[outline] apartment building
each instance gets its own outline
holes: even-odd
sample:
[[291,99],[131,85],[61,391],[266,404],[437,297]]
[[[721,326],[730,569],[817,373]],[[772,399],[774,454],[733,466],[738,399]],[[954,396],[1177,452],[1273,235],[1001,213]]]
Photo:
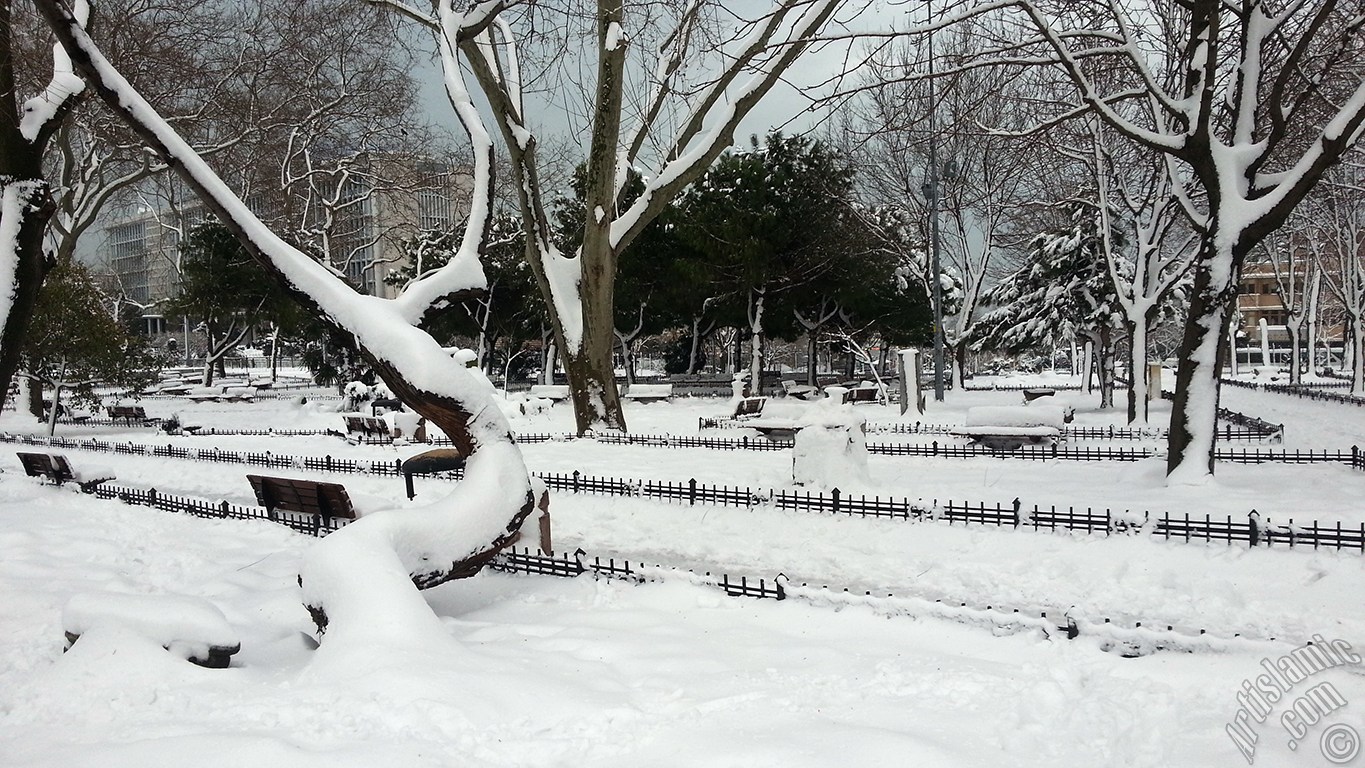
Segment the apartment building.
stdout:
[[[272,195],[252,194],[247,201],[254,212],[283,234],[332,263],[359,291],[390,298],[397,291],[384,280],[405,265],[400,242],[422,231],[447,229],[459,223],[467,210],[473,180],[466,171],[432,160],[384,156],[360,158],[334,174],[320,174],[303,186]],[[197,202],[155,210],[141,205],[110,221],[103,229],[104,239],[98,252],[110,281],[128,301],[144,308],[145,332],[154,335],[168,331],[157,305],[176,294],[178,287],[178,256],[182,235],[210,218]]]

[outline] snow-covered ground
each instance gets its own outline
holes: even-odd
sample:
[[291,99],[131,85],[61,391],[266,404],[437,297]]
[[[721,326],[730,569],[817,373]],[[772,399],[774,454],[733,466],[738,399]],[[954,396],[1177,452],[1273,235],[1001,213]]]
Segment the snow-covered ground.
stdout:
[[[676,766],[981,765],[1235,765],[1245,759],[1224,728],[1238,712],[1241,686],[1271,660],[1316,634],[1365,649],[1365,558],[1358,554],[1278,550],[847,518],[762,508],[742,509],[555,494],[552,507],[556,548],[673,566],[867,591],[1077,617],[1255,639],[1220,652],[1170,651],[1126,659],[1086,636],[1073,640],[851,606],[732,598],[678,576],[647,584],[488,573],[426,593],[453,642],[324,665],[305,634],[313,629],[295,583],[302,554],[314,541],[269,523],[198,520],[88,497],[23,478],[12,449],[0,463],[0,766],[460,765],[547,766],[605,762]],[[1365,521],[1365,472],[1331,465],[1227,465],[1207,486],[1164,488],[1159,460],[1132,464],[872,456],[870,494],[1242,515],[1254,507],[1270,518]],[[111,628],[90,632],[63,655],[61,611],[72,594],[99,591],[203,597],[221,608],[243,643],[230,670],[190,666],[137,636]],[[789,488],[791,453],[619,446],[579,440],[524,445],[531,470]],[[1284,425],[1289,448],[1346,449],[1365,435],[1365,410],[1227,388],[1224,405]],[[66,451],[74,461],[109,465],[123,484],[251,504],[243,465]],[[1283,705],[1258,725],[1255,765],[1326,765],[1318,739],[1335,723],[1365,731],[1365,678],[1357,667],[1320,671],[1293,693],[1327,680],[1348,704],[1297,738],[1279,721]],[[169,437],[144,429],[63,426],[58,434],[133,442],[391,460],[417,452],[413,446],[351,446],[334,437]],[[336,413],[284,399],[244,405],[148,399],[148,413],[221,428],[317,429],[341,426]],[[696,435],[698,417],[724,413],[722,400],[683,399],[674,403],[626,406],[633,431]],[[363,509],[404,503],[399,479],[337,474]],[[1015,393],[961,392],[925,416],[928,421],[960,425],[968,406],[1013,404]],[[572,414],[564,404],[512,422],[519,433],[569,432]],[[1083,395],[1069,393],[1081,424],[1122,424]],[[419,482],[417,502],[434,499],[445,481]],[[36,431],[37,427],[6,413],[0,431]],[[872,421],[895,421],[895,410],[862,406]],[[1169,405],[1157,403],[1154,425],[1169,419]],[[872,434],[872,442],[929,438]]]

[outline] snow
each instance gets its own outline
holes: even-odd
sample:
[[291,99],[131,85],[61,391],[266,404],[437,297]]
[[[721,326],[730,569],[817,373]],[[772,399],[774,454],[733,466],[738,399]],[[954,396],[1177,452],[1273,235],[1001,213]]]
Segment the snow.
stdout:
[[[556,765],[629,762],[660,765],[1020,765],[1222,766],[1243,759],[1223,729],[1237,711],[1236,695],[1261,664],[1314,635],[1365,644],[1361,554],[1170,542],[1142,536],[1092,536],[813,514],[761,505],[747,509],[552,493],[555,547],[663,566],[644,584],[487,573],[420,593],[396,589],[423,543],[401,538],[365,580],[357,561],[385,551],[358,540],[380,532],[353,525],[319,542],[265,521],[202,520],[98,499],[23,478],[12,450],[0,454],[0,744],[6,766],[328,765]],[[1220,466],[1212,487],[1166,488],[1160,466],[872,456],[864,490],[935,498],[1046,501],[1144,509],[1262,509],[1265,516],[1362,518],[1365,473],[1333,466]],[[660,479],[791,488],[791,453],[622,446],[575,439],[524,445],[532,469]],[[74,596],[102,593],[157,601],[189,598],[214,605],[242,647],[226,671],[195,668],[161,649],[163,639],[115,623],[92,628],[65,654],[62,610]],[[243,465],[66,450],[74,465],[107,461],[132,486],[251,504]],[[392,461],[417,447],[350,445],[326,436],[169,437],[145,429],[60,426],[61,433],[104,440]],[[1288,446],[1321,449],[1365,432],[1365,410],[1229,388],[1226,405],[1285,425]],[[144,399],[151,416],[180,410],[188,420],[222,428],[270,425],[280,430],[337,425],[337,413],[273,398],[247,404]],[[725,400],[681,398],[671,403],[625,404],[637,430],[695,435],[696,417],[728,411]],[[452,484],[419,478],[416,500],[404,503],[397,478],[303,473],[344,483],[355,496],[385,497],[414,516]],[[365,603],[326,596],[334,625],[317,648],[305,603],[320,559]],[[725,598],[705,571],[770,579],[785,573],[788,601]],[[1019,402],[1018,392],[951,392],[925,416],[935,423],[962,424],[968,409]],[[1303,765],[1272,718],[1261,727],[1255,765]],[[1162,636],[1169,623],[1190,649],[1129,658],[1103,648]],[[571,408],[561,403],[542,414],[512,418],[517,432],[562,433],[572,426]],[[874,441],[921,439],[876,432],[876,425],[898,420],[898,408],[841,408],[817,407],[869,419]],[[1351,702],[1365,701],[1365,677],[1345,669],[1322,673]],[[1115,423],[1092,396],[1070,393],[1080,425]],[[1069,641],[1036,617],[1076,619],[1083,634]],[[6,413],[0,429],[40,428]],[[1152,419],[1167,419],[1170,404],[1157,402]],[[163,615],[184,625],[187,612],[176,608]]]
[[966,425],[970,427],[977,426],[1002,427],[1047,427],[1056,430],[1065,426],[1063,409],[1059,406],[1030,406],[979,406],[968,409],[966,417]]
[[[648,584],[488,573],[403,600],[358,606],[370,621],[340,621],[316,648],[296,577],[328,558],[358,595],[408,578],[403,561],[374,562],[374,580],[360,577],[359,561],[384,549],[353,545],[359,526],[318,541],[264,521],[201,520],[88,497],[18,477],[14,453],[4,452],[0,465],[0,754],[15,767],[210,765],[539,765],[622,763],[666,765],[1136,765],[1232,765],[1242,757],[1223,729],[1237,710],[1241,682],[1312,634],[1365,644],[1361,555],[1165,542],[1141,536],[1089,536],[828,516],[760,506],[748,510],[553,493],[550,508],[558,548],[708,572],[786,578],[786,602],[722,596],[711,578],[652,568]],[[1014,492],[1065,499],[1085,490],[1118,505],[1169,493],[1131,465],[871,457],[867,471],[874,486],[1003,498]],[[104,592],[126,599],[202,600],[215,606],[242,647],[227,670],[201,670],[161,650],[163,636],[120,625],[95,626],[63,654],[63,608],[75,596]],[[530,467],[644,477],[699,476],[705,481],[790,485],[790,454],[668,449],[573,441],[526,445]],[[1197,510],[1242,486],[1259,495],[1284,486],[1297,509],[1358,512],[1365,474],[1268,465],[1219,468],[1220,487],[1179,490]],[[248,502],[244,467],[102,453],[131,485]],[[350,446],[329,437],[166,438],[145,430],[61,427],[71,437],[260,450],[388,459],[412,447]],[[1327,447],[1360,430],[1365,413],[1242,390],[1233,407],[1283,420],[1292,445]],[[155,416],[174,407],[211,426],[299,428],[336,421],[337,414],[276,400],[231,404],[153,398],[142,403]],[[640,429],[689,435],[699,413],[725,412],[725,401],[682,398],[672,404],[626,405]],[[961,424],[967,409],[1017,401],[1018,393],[949,393],[947,404],[930,404],[930,420]],[[1191,649],[1126,659],[1103,648],[1160,636],[1172,624]],[[1256,765],[1301,765],[1272,720],[1266,720],[1256,754]],[[518,431],[561,431],[573,418],[559,404],[542,415],[516,417]],[[400,483],[391,477],[337,476],[359,494],[397,498]],[[1365,677],[1340,669],[1323,675],[1351,702],[1365,697]],[[1078,423],[1102,423],[1090,396],[1074,395]],[[446,494],[440,480],[424,480],[410,509]],[[1082,626],[1081,637],[1066,641],[1038,612]],[[858,407],[874,424],[894,422],[895,408]],[[342,595],[327,597],[334,618],[350,608]],[[417,556],[410,542],[393,547],[393,558]],[[188,610],[163,611],[183,627]]]
[[69,636],[83,637],[92,631],[109,626],[116,626],[129,629],[183,658],[191,656],[206,658],[210,648],[232,649],[240,645],[240,640],[221,611],[209,601],[197,597],[171,594],[145,595],[108,592],[88,592],[73,595],[62,610],[61,620],[63,629]]
[[604,50],[609,51],[615,51],[626,41],[626,37],[622,28],[618,22],[613,21],[608,25],[604,40]]

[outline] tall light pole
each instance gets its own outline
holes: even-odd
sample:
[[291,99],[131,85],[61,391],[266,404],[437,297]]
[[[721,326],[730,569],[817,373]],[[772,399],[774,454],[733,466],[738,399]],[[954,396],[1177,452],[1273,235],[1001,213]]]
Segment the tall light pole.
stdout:
[[[943,304],[941,272],[941,248],[938,215],[939,187],[939,168],[937,146],[936,112],[937,106],[934,82],[933,32],[928,35],[929,96],[929,159],[923,190],[929,209],[931,244],[930,275],[933,318],[934,378],[934,400],[940,402],[944,400],[944,355],[945,341],[943,331]],[[945,177],[950,177],[955,169],[951,161],[943,169]]]

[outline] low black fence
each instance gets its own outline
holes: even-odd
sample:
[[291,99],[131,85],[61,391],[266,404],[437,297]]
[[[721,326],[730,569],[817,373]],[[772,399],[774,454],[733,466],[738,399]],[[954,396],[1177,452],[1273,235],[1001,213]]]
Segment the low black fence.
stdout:
[[[1165,440],[1168,436],[1168,429],[1159,427],[1105,427],[1067,426],[1061,430],[1068,440],[1149,441]],[[1263,422],[1253,424],[1228,419],[1231,423],[1223,425],[1217,432],[1217,439],[1230,442],[1273,441],[1282,438],[1282,427]],[[932,435],[948,435],[959,426],[918,422],[869,422],[866,426],[867,434]],[[698,424],[699,429],[717,429],[724,430],[749,428],[745,421],[725,417],[713,418],[701,417]],[[1243,416],[1235,413],[1233,418]]]
[[1223,384],[1241,388],[1286,395],[1317,401],[1360,406],[1365,406],[1365,397],[1328,391],[1318,387],[1289,385],[1285,384],[1245,382],[1236,380],[1224,379]]
[[233,504],[226,501],[213,501],[162,493],[153,488],[141,489],[107,483],[103,483],[93,489],[92,493],[101,499],[116,499],[125,503],[155,508],[164,511],[204,518],[218,519],[263,520],[281,524],[308,535],[321,536],[336,530],[349,521],[336,518],[325,519],[318,515],[311,516],[279,511],[271,512],[263,508]]
[[[797,599],[828,606],[860,605],[886,615],[929,616],[1011,632],[1040,630],[1050,636],[1072,639],[1082,636],[1098,639],[1103,649],[1129,657],[1170,649],[1186,651],[1222,650],[1242,637],[1236,633],[1232,640],[1217,638],[1200,629],[1182,628],[1139,621],[1117,621],[1107,617],[1088,619],[1072,615],[1072,611],[1048,611],[1029,607],[1013,609],[999,605],[969,606],[966,602],[910,597],[853,592],[805,583],[796,586],[783,573],[771,578],[704,573],[657,565],[651,566],[617,557],[591,557],[580,548],[572,553],[546,553],[513,547],[499,554],[488,566],[494,571],[573,578],[583,575],[640,583],[678,578],[719,590],[728,596],[756,599]],[[153,489],[141,489],[105,484],[95,491],[97,497],[208,519],[255,519],[285,525],[302,534],[322,538],[350,521],[271,512],[261,508],[160,493]]]
[[[801,490],[785,491],[698,483],[694,478],[686,481],[659,481],[590,476],[578,473],[535,473],[551,489],[587,494],[656,499],[679,503],[750,507],[766,506],[800,511],[910,521],[940,521],[1053,531],[1062,530],[1106,534],[1146,533],[1169,540],[1220,541],[1230,544],[1348,549],[1365,552],[1365,522],[1358,526],[1320,525],[1316,522],[1277,524],[1252,511],[1245,522],[1231,517],[1176,515],[1137,511],[1048,506],[1023,507],[1019,499],[1005,503],[933,501],[929,504],[907,498],[844,494],[838,488],[826,493]],[[0,434],[1,442],[108,452],[129,455],[223,462],[272,468],[400,477],[401,460],[383,461],[299,456],[145,445]],[[1352,465],[1365,470],[1365,456],[1353,448]],[[443,479],[458,479],[462,473],[454,472],[436,476]],[[214,511],[204,516],[230,516]]]

